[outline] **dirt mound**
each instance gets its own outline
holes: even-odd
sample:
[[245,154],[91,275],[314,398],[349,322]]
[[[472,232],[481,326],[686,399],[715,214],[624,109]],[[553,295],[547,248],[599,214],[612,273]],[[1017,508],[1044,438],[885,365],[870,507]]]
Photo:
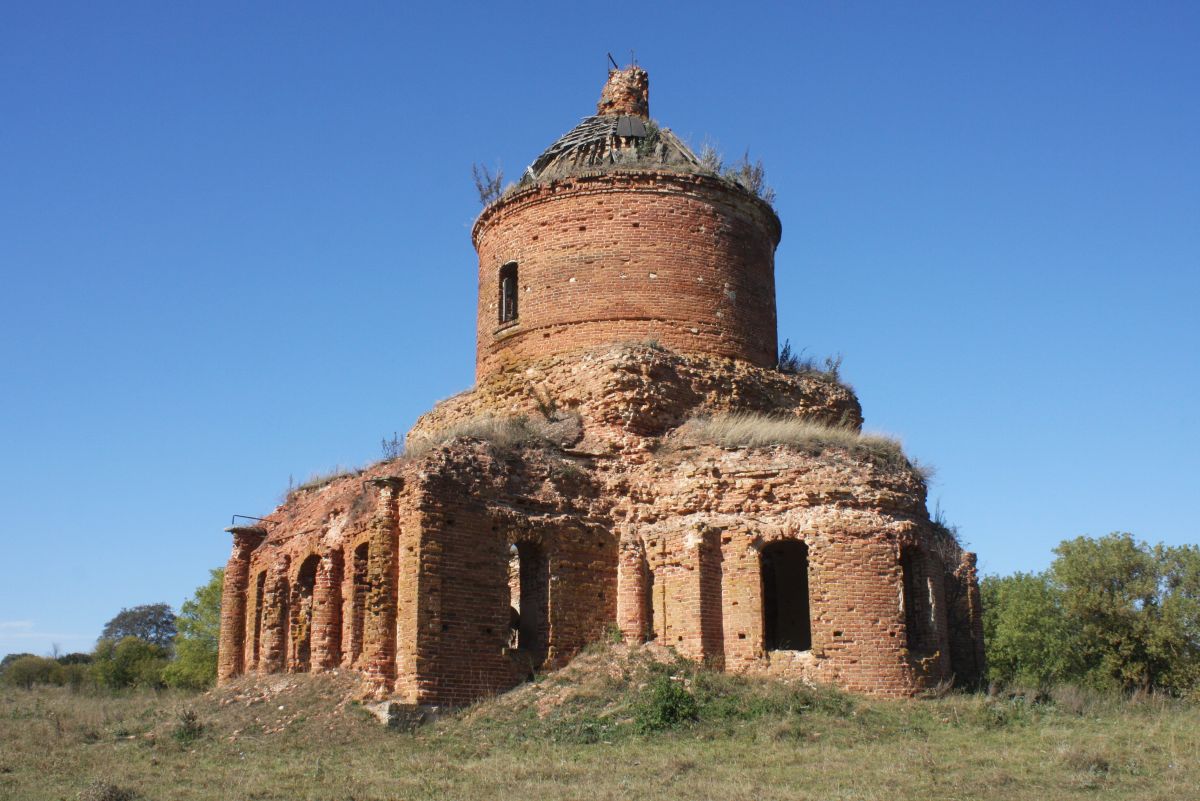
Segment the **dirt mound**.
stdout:
[[609,706],[623,702],[625,690],[641,690],[649,680],[654,665],[661,669],[675,665],[684,666],[676,653],[653,642],[643,645],[607,644],[590,647],[561,669],[539,676],[536,681],[521,685],[506,693],[476,705],[463,713],[463,718],[469,721],[485,715],[490,716],[505,712],[518,712],[525,709],[535,709],[538,718],[545,719],[558,708],[576,705],[585,700],[591,702],[610,700]]
[[192,699],[177,710],[176,720],[159,726],[156,735],[175,735],[189,711],[209,733],[232,742],[247,737],[275,735],[290,731],[349,733],[371,723],[371,716],[356,703],[362,692],[361,676],[353,671],[334,671],[320,674],[280,674],[268,676],[246,676]]

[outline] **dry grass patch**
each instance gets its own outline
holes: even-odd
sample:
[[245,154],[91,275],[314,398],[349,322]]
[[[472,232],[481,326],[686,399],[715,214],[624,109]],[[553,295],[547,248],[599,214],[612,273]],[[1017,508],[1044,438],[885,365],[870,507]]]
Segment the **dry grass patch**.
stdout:
[[244,679],[204,695],[140,691],[100,697],[49,686],[27,691],[0,687],[0,800],[65,801],[76,798],[193,801],[244,799],[297,801],[489,798],[508,795],[549,801],[718,798],[734,800],[934,798],[991,801],[1026,798],[1163,800],[1194,797],[1200,778],[1200,707],[1176,701],[1086,700],[1086,715],[1050,700],[958,694],[927,701],[877,701],[799,683],[714,673],[656,646],[607,646],[590,650],[570,666],[413,733],[386,729],[353,702],[355,674],[289,675]]
[[531,424],[527,417],[496,417],[489,415],[483,415],[447,427],[427,435],[414,437],[409,441],[405,451],[405,457],[419,458],[435,448],[461,437],[476,439],[489,442],[500,448],[507,448],[528,442],[533,442],[539,439],[539,434]]
[[905,455],[900,442],[895,438],[881,434],[861,433],[853,428],[826,425],[806,419],[755,413],[730,413],[696,418],[687,422],[680,430],[683,440],[695,444],[709,444],[724,447],[763,447],[784,446],[814,455],[833,449],[840,449],[887,466],[914,469],[925,479],[932,473],[927,467],[913,463]]
[[458,438],[470,438],[490,443],[501,450],[522,446],[542,447],[559,445],[577,438],[581,424],[578,415],[550,410],[544,419],[536,419],[525,416],[500,417],[489,415],[483,415],[459,422],[425,435],[413,436],[408,442],[404,456],[408,458],[419,458],[432,450]]

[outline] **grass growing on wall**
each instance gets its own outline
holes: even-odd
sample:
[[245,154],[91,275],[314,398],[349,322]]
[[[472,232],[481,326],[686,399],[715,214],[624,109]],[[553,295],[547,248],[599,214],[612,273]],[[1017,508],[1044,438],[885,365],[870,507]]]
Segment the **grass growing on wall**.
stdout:
[[892,467],[915,469],[923,478],[929,478],[929,468],[909,462],[898,439],[881,434],[861,433],[853,428],[827,425],[801,418],[755,413],[730,413],[693,418],[680,429],[683,440],[695,444],[710,444],[725,447],[762,447],[785,446],[813,455],[817,455],[830,449],[840,449]]

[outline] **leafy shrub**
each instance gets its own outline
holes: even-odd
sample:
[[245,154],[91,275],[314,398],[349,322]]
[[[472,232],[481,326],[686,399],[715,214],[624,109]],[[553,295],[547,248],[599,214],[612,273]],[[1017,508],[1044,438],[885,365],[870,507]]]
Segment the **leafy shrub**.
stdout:
[[53,683],[62,686],[66,686],[76,693],[91,682],[91,669],[89,664],[75,662],[64,664],[60,663],[53,677]]
[[190,708],[179,713],[177,721],[171,732],[173,739],[182,746],[187,747],[200,738],[204,730],[204,726],[201,722],[197,713]]
[[60,667],[54,659],[40,657],[32,655],[22,655],[10,661],[4,668],[0,677],[6,685],[28,690],[36,684],[52,684],[56,669]]
[[157,688],[164,685],[163,671],[168,662],[166,649],[131,636],[116,642],[104,638],[98,642],[92,665],[92,675],[100,686],[110,689],[123,689],[133,687]]
[[638,731],[644,733],[673,729],[698,720],[700,709],[696,698],[684,685],[682,679],[668,675],[658,675],[651,680],[635,708],[635,724]]

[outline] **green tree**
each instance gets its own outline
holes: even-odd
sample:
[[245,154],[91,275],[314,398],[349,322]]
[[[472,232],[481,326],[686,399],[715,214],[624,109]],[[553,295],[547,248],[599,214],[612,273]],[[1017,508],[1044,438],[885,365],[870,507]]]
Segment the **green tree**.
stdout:
[[1183,694],[1200,687],[1200,547],[1149,546],[1124,532],[1097,538],[1081,537],[1063,542],[1055,549],[1056,559],[1045,573],[986,578],[982,583],[985,637],[991,680],[1036,686],[1073,681],[1098,688],[1155,690]]
[[100,638],[104,640],[119,641],[127,637],[135,637],[161,648],[169,648],[176,634],[176,620],[170,606],[164,603],[158,603],[123,609],[105,625]]
[[1115,533],[1096,539],[1081,537],[1061,543],[1055,550],[1057,557],[1049,570],[1053,581],[1061,588],[1065,615],[1077,634],[1078,656],[1083,665],[1085,681],[1093,686],[1184,691],[1195,685],[1200,666],[1200,547],[1150,547],[1127,533]]
[[55,670],[59,666],[55,660],[24,653],[7,662],[4,666],[2,676],[4,684],[28,690],[36,684],[44,684],[53,683]]
[[1017,573],[1007,577],[986,577],[981,584],[989,680],[1007,684],[1040,688],[1077,678],[1077,667],[1073,659],[1072,632],[1063,611],[1061,591],[1051,582],[1046,574]]
[[1,676],[10,664],[23,657],[35,655],[27,652],[21,652],[19,653],[11,653],[4,656],[0,661],[0,674]]
[[164,679],[170,686],[194,689],[203,689],[215,684],[220,624],[220,614],[224,569],[212,569],[209,582],[197,588],[192,598],[184,602],[177,620],[178,632],[175,639],[175,656],[164,672]]
[[127,636],[120,640],[102,639],[98,642],[91,666],[92,674],[97,684],[110,689],[121,689],[133,687],[163,687],[162,673],[168,662],[168,653],[167,649],[133,636]]

